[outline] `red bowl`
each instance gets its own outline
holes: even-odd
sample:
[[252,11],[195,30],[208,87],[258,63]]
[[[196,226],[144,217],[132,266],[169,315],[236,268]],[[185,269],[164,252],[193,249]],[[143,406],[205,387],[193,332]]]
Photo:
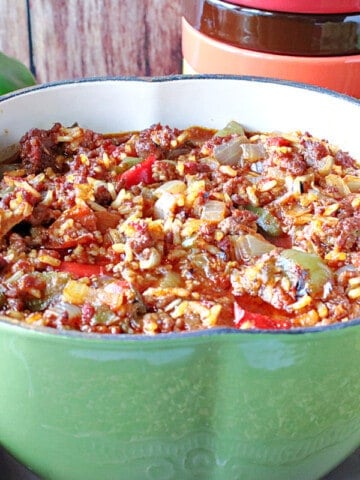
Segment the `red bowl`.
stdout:
[[229,0],[230,3],[236,4],[248,7],[269,10],[298,13],[318,13],[322,14],[341,13],[360,12],[360,0]]

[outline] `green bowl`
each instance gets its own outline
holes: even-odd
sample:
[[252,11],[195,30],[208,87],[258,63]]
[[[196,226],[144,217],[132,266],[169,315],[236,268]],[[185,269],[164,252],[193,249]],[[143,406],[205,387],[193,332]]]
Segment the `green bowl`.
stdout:
[[[155,336],[95,335],[31,327],[0,318],[0,443],[9,452],[44,479],[55,480],[305,480],[319,479],[343,460],[360,445],[360,384],[358,370],[360,358],[360,320],[326,327],[273,332],[224,329],[178,334],[163,334]],[[207,76],[203,77],[176,77],[147,80],[135,79],[92,79],[39,86],[9,95],[0,100],[0,149],[4,157],[24,132],[32,126],[48,127],[57,121],[71,124],[77,121],[82,125],[103,131],[141,128],[158,121],[180,127],[195,124],[223,126],[230,118],[236,118],[249,128],[290,130],[295,128],[304,129],[335,142],[355,155],[360,155],[356,136],[360,117],[360,102],[335,93],[303,85],[256,78]]]

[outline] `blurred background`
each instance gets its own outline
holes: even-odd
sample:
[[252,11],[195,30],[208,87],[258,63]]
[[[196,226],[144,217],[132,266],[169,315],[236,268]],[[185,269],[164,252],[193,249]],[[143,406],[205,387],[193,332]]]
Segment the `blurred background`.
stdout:
[[0,0],[0,50],[7,55],[15,57],[30,68],[39,83],[64,79],[73,79],[82,77],[107,75],[152,76],[181,73],[181,1],[166,0]]

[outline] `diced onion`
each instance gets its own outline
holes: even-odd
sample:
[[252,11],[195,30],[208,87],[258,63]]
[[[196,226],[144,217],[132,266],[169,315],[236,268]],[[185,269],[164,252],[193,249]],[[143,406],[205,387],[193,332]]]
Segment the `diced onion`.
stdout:
[[167,271],[162,278],[159,283],[159,287],[162,288],[170,288],[181,287],[183,282],[181,277],[179,273],[172,271]]
[[343,197],[345,197],[351,193],[349,192],[351,192],[349,187],[339,175],[331,174],[329,174],[326,178],[326,185],[333,188],[337,190],[339,194]]
[[216,200],[209,200],[204,206],[204,207],[201,214],[201,219],[209,222],[213,222],[215,223],[219,222],[225,218],[226,208],[226,206],[224,202]]
[[295,177],[289,176],[285,177],[285,183],[287,190],[295,195],[299,195],[307,191],[314,186],[314,176],[313,173]]
[[59,302],[57,305],[49,307],[45,313],[45,317],[50,318],[48,317],[55,318],[59,318],[59,320],[62,320],[64,313],[68,315],[68,320],[73,320],[81,317],[81,310],[78,306],[65,302]]
[[220,145],[215,146],[213,153],[216,159],[223,165],[229,165],[234,166],[239,164],[241,160],[242,156],[242,149],[243,141],[240,137],[236,137]]
[[177,200],[176,196],[170,193],[165,191],[157,200],[154,205],[154,217],[157,219],[162,219],[164,220],[170,217],[174,212],[177,204]]
[[262,144],[250,143],[245,143],[243,144],[242,145],[242,158],[248,162],[250,163],[254,163],[264,158],[265,154],[265,150]]
[[340,267],[335,273],[336,279],[337,277],[337,282],[341,285],[346,285],[350,277],[357,274],[357,271],[353,264],[348,264]]
[[319,160],[319,162],[315,163],[314,167],[315,167],[320,175],[324,176],[328,175],[331,171],[334,163],[334,159],[332,155],[328,155]]
[[181,244],[185,248],[193,247],[196,242],[197,238],[197,235],[192,235],[192,236],[185,238]]
[[356,176],[350,175],[345,175],[344,179],[343,179],[345,183],[352,193],[359,193],[360,191],[360,178]]
[[162,257],[160,252],[154,247],[149,248],[145,250],[146,251],[142,252],[147,254],[139,260],[139,266],[141,270],[148,270],[157,267],[161,262]]
[[257,236],[249,234],[241,235],[233,238],[234,250],[236,259],[240,261],[247,261],[254,257],[262,255],[269,252],[275,248],[275,246],[269,242]]
[[103,287],[96,290],[96,300],[103,304],[107,305],[114,310],[118,310],[123,305],[124,299],[124,288],[118,282],[114,281],[115,282],[110,282]]
[[210,262],[209,258],[207,254],[203,252],[199,253],[195,253],[190,255],[189,258],[191,262],[191,264],[204,273],[206,277],[209,273]]
[[173,194],[183,193],[186,189],[186,185],[183,181],[179,180],[171,180],[164,183],[159,187],[155,190],[154,194],[158,197],[160,197],[163,193],[167,192]]

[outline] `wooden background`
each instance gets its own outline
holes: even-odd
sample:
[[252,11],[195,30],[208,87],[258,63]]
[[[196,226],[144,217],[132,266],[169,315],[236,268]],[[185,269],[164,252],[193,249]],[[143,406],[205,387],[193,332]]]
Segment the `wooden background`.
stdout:
[[154,76],[181,73],[181,0],[0,0],[0,51],[17,58],[31,68],[39,83],[64,79],[73,79],[82,77],[111,75],[142,76]]

